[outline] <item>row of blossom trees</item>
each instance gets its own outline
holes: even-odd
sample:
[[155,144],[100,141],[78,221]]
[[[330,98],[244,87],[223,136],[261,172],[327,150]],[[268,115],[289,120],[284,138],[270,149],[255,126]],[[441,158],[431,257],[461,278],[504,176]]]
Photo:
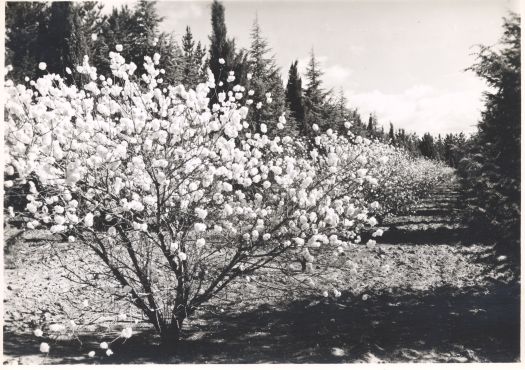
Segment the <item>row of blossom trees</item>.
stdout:
[[[94,258],[88,268],[106,276],[102,283],[87,281],[94,288],[135,306],[157,330],[163,343],[175,343],[180,337],[184,321],[199,307],[221,292],[241,274],[262,269],[286,270],[291,282],[307,291],[338,296],[345,287],[324,272],[334,269],[351,271],[355,266],[344,258],[344,251],[360,242],[362,230],[373,230],[375,236],[382,235],[374,215],[396,211],[395,197],[405,197],[404,206],[411,204],[438,182],[442,173],[441,167],[432,162],[413,159],[401,150],[347,133],[341,137],[330,129],[322,133],[316,123],[311,128],[316,134],[313,145],[278,133],[286,130],[286,116],[282,115],[276,124],[276,133],[269,137],[265,123],[260,124],[260,133],[251,133],[247,119],[250,109],[245,103],[250,96],[244,87],[234,83],[236,75],[226,70],[234,87],[229,91],[216,93],[216,103],[210,106],[209,95],[216,90],[213,74],[194,90],[163,84],[159,53],[143,59],[144,74],[136,76],[137,65],[125,61],[121,54],[122,46],[118,44],[110,54],[111,74],[99,75],[86,58],[73,72],[89,82],[79,86],[67,83],[61,76],[50,73],[25,85],[7,81],[5,148],[7,188],[22,184],[28,185],[27,208],[19,213],[28,228],[43,228],[64,237],[72,247]],[[301,260],[303,267],[293,271],[284,267]],[[389,194],[379,204],[379,194]],[[392,181],[401,175],[405,181]]]

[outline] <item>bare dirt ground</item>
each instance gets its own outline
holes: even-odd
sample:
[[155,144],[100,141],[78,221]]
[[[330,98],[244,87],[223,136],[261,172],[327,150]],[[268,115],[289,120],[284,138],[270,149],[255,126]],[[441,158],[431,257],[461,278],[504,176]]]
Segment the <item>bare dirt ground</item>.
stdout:
[[[35,250],[45,248],[46,242],[28,233],[6,242],[4,267],[4,363],[45,363],[49,364],[104,363],[328,363],[365,362],[510,362],[519,360],[519,287],[505,263],[498,263],[490,245],[483,245],[473,233],[460,224],[456,207],[456,184],[452,181],[435,192],[411,215],[392,217],[385,221],[390,228],[374,248],[361,246],[354,252],[362,258],[364,254],[392,267],[388,272],[369,271],[357,277],[367,286],[358,296],[347,291],[337,300],[313,296],[291,301],[277,295],[270,299],[260,292],[245,293],[246,283],[240,282],[229,289],[230,302],[212,302],[187,322],[186,338],[178,345],[176,353],[161,352],[157,346],[158,339],[148,326],[139,324],[133,328],[138,333],[124,343],[120,340],[112,344],[114,355],[88,358],[86,353],[96,348],[108,330],[119,330],[118,325],[101,333],[95,325],[92,332],[81,333],[82,342],[58,338],[51,343],[52,349],[45,359],[38,351],[40,340],[32,334],[31,318],[52,313],[52,296],[67,284],[58,277],[58,273],[39,263]],[[10,230],[5,240],[16,234],[17,230]]]

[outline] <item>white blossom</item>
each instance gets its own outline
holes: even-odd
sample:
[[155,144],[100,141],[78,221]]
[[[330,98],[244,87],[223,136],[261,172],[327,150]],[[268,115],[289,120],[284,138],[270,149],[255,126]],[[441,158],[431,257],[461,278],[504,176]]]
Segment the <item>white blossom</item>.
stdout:
[[43,341],[40,345],[40,352],[45,353],[49,353],[50,349],[50,347],[48,343],[44,342]]

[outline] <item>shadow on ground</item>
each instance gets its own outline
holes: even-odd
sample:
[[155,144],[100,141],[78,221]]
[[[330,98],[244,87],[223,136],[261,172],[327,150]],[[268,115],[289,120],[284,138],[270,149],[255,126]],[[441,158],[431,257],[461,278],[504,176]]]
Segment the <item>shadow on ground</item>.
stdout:
[[[508,362],[517,361],[519,356],[519,287],[498,284],[487,291],[472,288],[460,290],[444,287],[428,292],[386,292],[373,295],[367,300],[345,294],[337,301],[297,301],[282,307],[261,306],[249,312],[235,313],[234,307],[224,307],[225,312],[219,314],[216,308],[204,313],[189,326],[186,339],[180,343],[176,354],[161,352],[155,344],[156,337],[149,331],[133,337],[123,346],[117,341],[113,346],[115,354],[109,358],[88,359],[85,355],[89,350],[97,348],[98,338],[91,337],[81,350],[77,342],[55,343],[52,347],[50,363],[148,363],[329,363],[367,361],[371,359],[393,362],[423,361],[428,362],[465,362],[469,361]],[[33,336],[4,332],[4,355],[18,357],[36,353],[39,343]]]
[[466,227],[450,227],[440,226],[435,228],[431,227],[425,228],[400,228],[393,226],[384,233],[382,237],[376,239],[378,242],[388,244],[412,244],[416,245],[423,244],[456,244],[460,243],[464,245],[470,245],[476,243],[486,244],[488,237],[479,233],[474,233]]

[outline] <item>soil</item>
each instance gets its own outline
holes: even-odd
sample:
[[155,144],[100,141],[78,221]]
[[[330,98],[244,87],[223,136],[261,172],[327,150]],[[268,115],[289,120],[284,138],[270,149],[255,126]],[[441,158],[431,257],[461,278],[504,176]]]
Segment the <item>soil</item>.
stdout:
[[[390,228],[373,248],[360,247],[359,253],[369,253],[392,267],[389,273],[363,275],[364,290],[358,294],[345,290],[339,299],[310,296],[291,301],[278,296],[239,293],[241,285],[230,287],[230,302],[211,302],[187,322],[184,339],[173,345],[173,352],[159,349],[157,336],[147,324],[134,325],[135,335],[126,341],[119,339],[110,345],[114,354],[108,357],[99,348],[99,344],[113,329],[115,338],[123,324],[107,326],[103,334],[94,326],[93,331],[80,333],[81,342],[71,338],[53,338],[49,355],[43,356],[38,350],[41,340],[33,335],[29,318],[47,314],[55,291],[65,286],[56,272],[41,264],[31,248],[44,248],[47,243],[33,233],[17,234],[18,230],[8,230],[5,236],[4,287],[4,364],[145,363],[322,363],[389,362],[519,362],[520,332],[520,290],[516,275],[489,244],[485,244],[460,222],[461,211],[457,209],[457,184],[451,180],[431,194],[412,214],[387,218],[384,225]],[[86,353],[97,349],[97,354],[91,359]]]

